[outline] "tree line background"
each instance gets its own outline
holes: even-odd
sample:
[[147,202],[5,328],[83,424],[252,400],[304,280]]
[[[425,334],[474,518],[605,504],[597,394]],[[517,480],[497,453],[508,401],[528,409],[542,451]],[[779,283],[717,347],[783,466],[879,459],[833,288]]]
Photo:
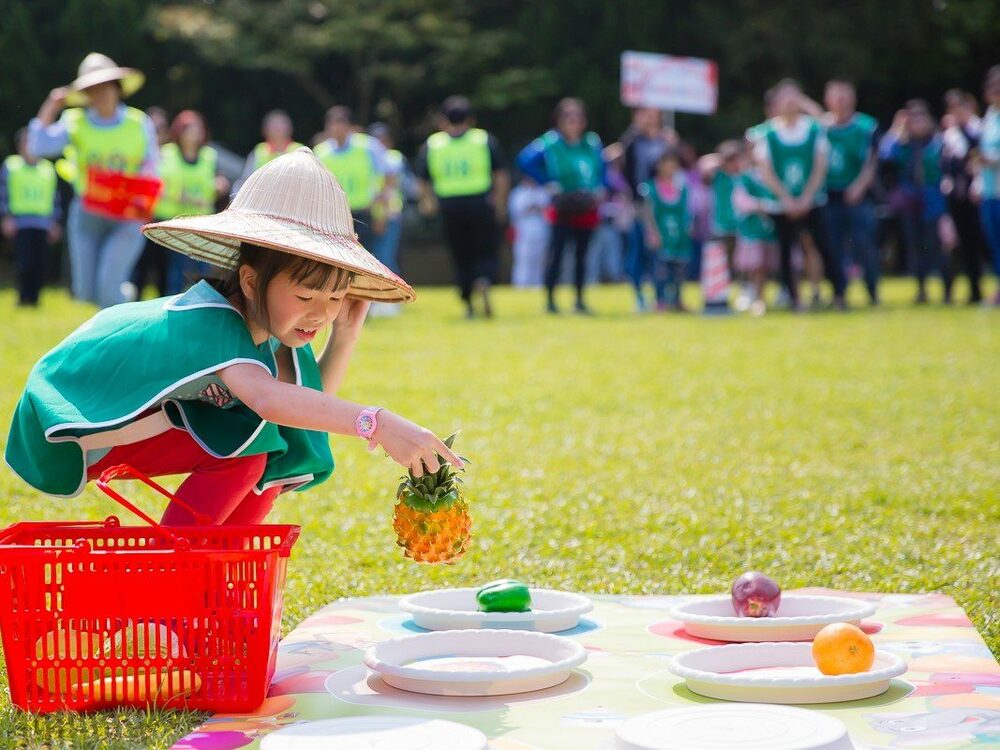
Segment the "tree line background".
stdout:
[[943,91],[955,85],[979,94],[984,70],[1000,61],[1000,4],[993,0],[897,0],[832,2],[811,0],[265,0],[10,0],[0,28],[0,58],[5,59],[5,73],[0,79],[0,153],[10,152],[14,130],[26,124],[50,89],[71,81],[84,54],[96,50],[147,73],[147,84],[130,102],[140,108],[158,104],[172,114],[189,107],[204,112],[215,140],[242,154],[259,140],[259,122],[265,111],[280,106],[292,115],[298,139],[307,141],[321,128],[324,109],[334,104],[352,105],[361,124],[377,119],[391,123],[404,152],[412,153],[433,128],[436,106],[447,94],[464,93],[474,101],[482,125],[495,132],[510,151],[549,127],[551,106],[564,95],[581,96],[589,107],[591,126],[608,141],[618,137],[630,118],[618,99],[619,58],[626,49],[713,58],[720,69],[719,111],[715,116],[677,115],[677,129],[702,150],[760,120],[762,92],[783,76],[797,77],[818,98],[828,77],[845,77],[858,83],[860,107],[887,125],[896,109],[908,98],[924,96],[939,113]]

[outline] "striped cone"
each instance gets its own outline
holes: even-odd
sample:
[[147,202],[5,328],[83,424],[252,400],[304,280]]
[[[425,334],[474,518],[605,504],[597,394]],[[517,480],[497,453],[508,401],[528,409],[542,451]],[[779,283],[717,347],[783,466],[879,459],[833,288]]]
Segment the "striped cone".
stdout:
[[704,245],[701,274],[701,283],[704,300],[704,314],[726,314],[730,312],[728,300],[730,279],[726,253],[724,244],[717,240],[711,240]]

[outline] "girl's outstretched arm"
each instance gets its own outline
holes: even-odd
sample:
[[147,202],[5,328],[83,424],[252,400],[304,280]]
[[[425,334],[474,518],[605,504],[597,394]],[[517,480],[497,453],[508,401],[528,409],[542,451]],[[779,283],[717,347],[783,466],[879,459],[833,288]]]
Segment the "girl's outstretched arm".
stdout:
[[[316,390],[277,381],[260,366],[249,364],[238,364],[220,370],[217,374],[236,397],[266,421],[285,426],[345,435],[356,435],[355,422],[363,407]],[[460,469],[463,465],[461,459],[436,436],[428,430],[388,410],[382,410],[378,415],[378,426],[372,438],[370,447],[381,446],[393,460],[412,471],[419,478],[425,471],[434,472],[440,468],[437,454]]]

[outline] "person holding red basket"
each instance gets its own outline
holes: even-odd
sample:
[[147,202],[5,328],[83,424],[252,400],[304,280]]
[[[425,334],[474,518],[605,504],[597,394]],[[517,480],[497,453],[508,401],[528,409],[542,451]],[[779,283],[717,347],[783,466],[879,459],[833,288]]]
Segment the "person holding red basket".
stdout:
[[144,75],[135,69],[120,67],[104,54],[90,53],[80,64],[77,77],[69,86],[53,89],[28,126],[28,150],[35,158],[54,158],[64,154],[74,164],[76,195],[68,211],[67,235],[71,264],[73,297],[105,307],[128,300],[130,287],[126,284],[144,246],[140,225],[149,218],[161,185],[155,175],[160,153],[154,126],[146,114],[122,102],[144,84]]

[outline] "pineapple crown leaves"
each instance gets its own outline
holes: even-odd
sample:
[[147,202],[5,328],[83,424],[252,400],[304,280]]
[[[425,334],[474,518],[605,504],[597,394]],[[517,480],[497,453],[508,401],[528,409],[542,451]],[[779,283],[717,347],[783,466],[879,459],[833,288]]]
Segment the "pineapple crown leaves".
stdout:
[[[410,470],[402,479],[397,490],[397,498],[418,512],[433,512],[447,509],[462,497],[459,485],[463,483],[455,468],[438,454],[440,467],[436,472],[427,473],[418,479]],[[449,436],[444,442],[451,449],[458,432]],[[459,456],[465,464],[471,463],[463,456]]]

